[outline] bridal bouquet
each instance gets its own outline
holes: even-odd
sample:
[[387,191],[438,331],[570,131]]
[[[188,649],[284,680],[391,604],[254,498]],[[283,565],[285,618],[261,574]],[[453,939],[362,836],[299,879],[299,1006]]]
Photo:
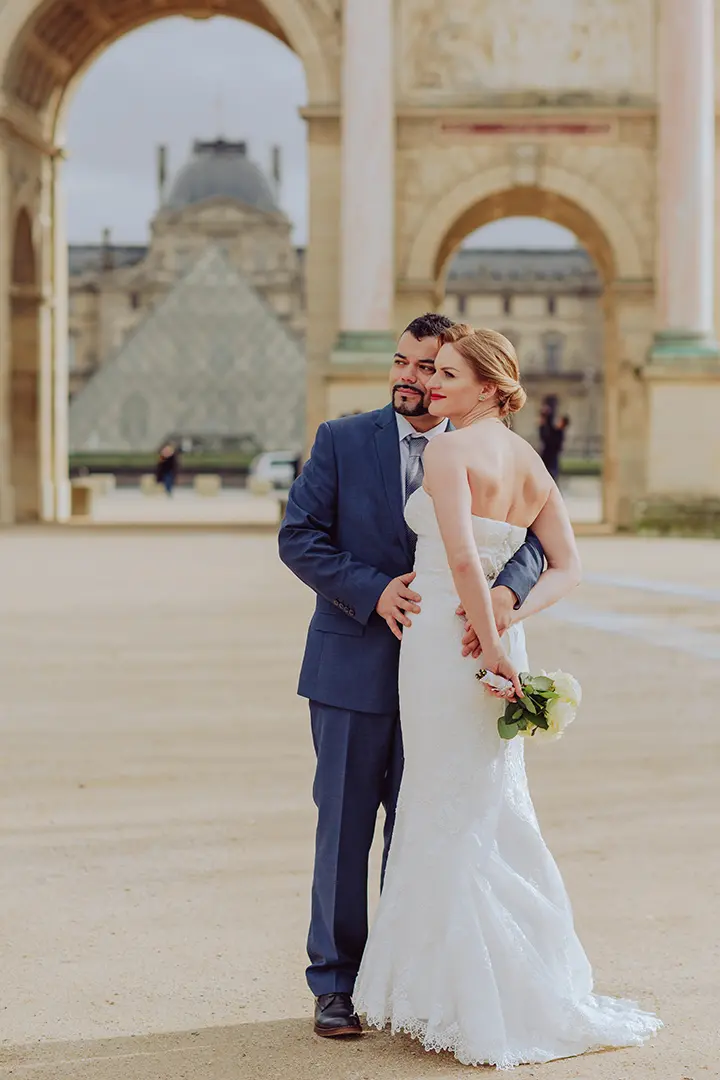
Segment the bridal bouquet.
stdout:
[[[498,733],[502,739],[509,740],[518,735],[529,737],[537,736],[545,740],[555,740],[561,737],[567,727],[575,718],[582,696],[581,687],[573,676],[561,671],[549,673],[542,672],[538,675],[520,674],[520,680],[524,696],[520,699],[508,701],[503,716],[498,719]],[[491,689],[503,691],[513,687],[509,681],[485,670],[480,670],[475,677]]]

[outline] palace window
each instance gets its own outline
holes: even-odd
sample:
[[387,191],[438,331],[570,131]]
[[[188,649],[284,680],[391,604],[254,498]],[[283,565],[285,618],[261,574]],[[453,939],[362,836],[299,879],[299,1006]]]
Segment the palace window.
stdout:
[[457,314],[460,316],[465,316],[467,309],[467,297],[464,293],[457,296]]
[[545,369],[548,374],[554,374],[560,372],[562,365],[562,357],[564,342],[564,336],[556,332],[551,332],[543,335],[543,343],[544,363]]
[[506,316],[512,314],[512,297],[509,295],[505,295],[503,298],[503,312]]
[[556,313],[556,296],[547,296],[547,314],[550,316],[554,316]]

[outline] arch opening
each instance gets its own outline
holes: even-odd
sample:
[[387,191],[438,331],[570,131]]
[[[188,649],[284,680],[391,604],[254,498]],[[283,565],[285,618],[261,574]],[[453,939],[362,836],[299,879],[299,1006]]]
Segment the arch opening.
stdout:
[[[153,293],[153,282],[130,293],[114,327],[101,315],[98,282],[84,282],[87,304],[103,333],[85,332],[86,312],[78,314],[84,334],[77,334],[66,291],[66,229],[58,216],[66,212],[61,173],[67,172],[56,147],[63,145],[69,108],[89,68],[108,50],[136,30],[180,16],[206,24],[232,20],[260,30],[295,55],[304,74],[302,104],[331,102],[337,98],[337,56],[332,44],[338,29],[333,9],[299,0],[37,0],[31,6],[21,0],[10,0],[4,21],[9,32],[0,48],[2,87],[13,118],[14,150],[29,180],[21,194],[30,212],[18,220],[13,263],[7,386],[14,419],[8,453],[3,518],[27,521],[69,515],[70,421],[63,388],[68,384],[72,402],[108,359],[131,339],[132,331],[201,256],[201,217],[207,222],[207,245],[222,254],[236,271],[267,301],[269,291],[279,324],[278,331],[303,336],[305,320],[305,291],[295,285],[303,263],[291,235],[294,218],[283,211],[279,196],[284,160],[274,146],[264,148],[270,164],[258,166],[270,185],[250,200],[224,188],[215,192],[215,204],[193,191],[176,206],[161,192],[146,190],[136,199],[134,212],[144,200],[152,227],[140,243],[124,244],[112,240],[107,220],[75,238],[77,248],[102,248],[97,268],[110,292],[112,272],[119,278],[126,260],[137,261],[132,248],[145,251],[151,263],[157,254],[150,246],[167,249],[169,270]],[[259,154],[223,133],[189,128],[187,138],[195,154],[208,147],[216,160],[224,147],[236,157],[247,156],[243,192],[247,195]],[[255,255],[260,233],[254,222],[252,243],[241,244],[235,232],[244,213],[247,219],[264,215],[269,244]],[[230,226],[222,221],[223,205],[234,200],[238,207]],[[254,147],[266,140],[241,130],[237,135]],[[298,394],[297,423],[303,424],[304,383]],[[25,237],[35,231],[31,262]],[[154,227],[158,215],[164,216],[159,240]],[[294,339],[297,367],[305,361]],[[171,244],[167,237],[178,222],[177,235]],[[254,275],[244,265],[255,257]],[[168,160],[178,161],[176,144]],[[131,213],[118,226],[123,233]]]
[[553,222],[574,234],[593,260],[605,284],[613,281],[617,275],[613,249],[605,233],[588,211],[562,194],[537,187],[515,187],[504,191],[496,192],[472,205],[452,222],[439,244],[434,263],[435,281],[441,281],[452,256],[468,236],[494,221],[507,218],[520,217],[537,218]]
[[[432,273],[438,305],[452,318],[478,325],[490,325],[507,335],[516,346],[529,403],[516,418],[516,430],[541,451],[557,443],[548,426],[547,409],[559,427],[566,416],[570,422],[562,437],[560,482],[576,524],[595,525],[601,522],[616,523],[615,494],[617,351],[612,283],[618,274],[613,249],[603,230],[586,210],[560,194],[536,188],[516,188],[494,193],[464,209],[444,232],[433,255]],[[522,244],[522,221],[531,233],[531,219],[560,226],[576,240],[573,246],[537,249]],[[518,219],[512,246],[497,247],[482,237],[488,226],[509,219]]]

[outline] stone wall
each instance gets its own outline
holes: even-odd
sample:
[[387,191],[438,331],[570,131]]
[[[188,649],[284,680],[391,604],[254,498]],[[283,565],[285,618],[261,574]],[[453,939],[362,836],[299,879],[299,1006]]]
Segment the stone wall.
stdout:
[[422,103],[505,101],[554,104],[569,98],[609,100],[651,100],[655,89],[655,0],[543,0],[483,0],[480,12],[476,0],[454,0],[450,8],[433,0],[400,0],[398,18],[398,88],[400,100]]

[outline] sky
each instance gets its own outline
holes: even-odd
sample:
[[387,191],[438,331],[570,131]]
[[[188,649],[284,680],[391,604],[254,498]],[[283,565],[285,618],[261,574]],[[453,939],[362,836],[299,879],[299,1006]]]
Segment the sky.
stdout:
[[[189,157],[193,140],[220,137],[247,141],[250,157],[268,172],[272,145],[281,145],[283,158],[281,205],[295,225],[294,240],[303,245],[307,237],[305,124],[297,112],[306,100],[304,71],[296,55],[270,35],[246,23],[226,18],[203,20],[175,17],[154,22],[116,42],[95,62],[78,85],[67,112],[65,185],[69,242],[99,242],[103,228],[109,228],[115,243],[144,243],[148,237],[148,222],[158,208],[156,145],[168,144],[170,179]],[[465,242],[488,247],[570,247],[575,243],[573,234],[547,221],[516,218],[490,224]]]

